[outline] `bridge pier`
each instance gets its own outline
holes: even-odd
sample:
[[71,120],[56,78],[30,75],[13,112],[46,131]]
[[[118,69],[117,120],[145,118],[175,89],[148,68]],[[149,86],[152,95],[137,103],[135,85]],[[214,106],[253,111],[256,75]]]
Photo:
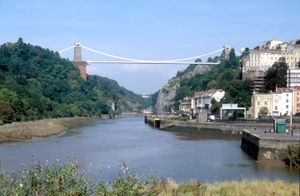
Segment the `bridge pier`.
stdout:
[[87,80],[87,76],[86,71],[87,62],[83,61],[71,61],[74,66],[79,69],[81,77],[86,81]]

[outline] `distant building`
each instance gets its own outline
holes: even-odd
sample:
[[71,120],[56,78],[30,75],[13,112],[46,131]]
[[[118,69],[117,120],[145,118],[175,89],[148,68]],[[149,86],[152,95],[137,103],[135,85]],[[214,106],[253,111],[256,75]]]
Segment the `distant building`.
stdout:
[[192,114],[192,108],[194,108],[194,101],[193,97],[185,97],[184,99],[180,101],[180,103],[179,110],[187,114]]
[[243,75],[243,79],[249,79],[253,81],[252,87],[253,91],[260,89],[263,85],[263,79],[267,70],[272,67],[274,63],[284,59],[290,69],[296,69],[297,64],[300,60],[300,44],[296,44],[296,39],[288,43],[284,43],[280,40],[272,40],[264,43],[264,45],[260,50],[259,46],[254,49],[247,52],[242,59],[243,65],[242,71]]
[[225,93],[226,92],[220,89],[216,89],[218,90],[209,90],[205,91],[195,92],[194,98],[195,106],[193,109],[193,114],[197,114],[201,112],[209,112],[209,110],[211,106],[212,99],[215,99],[215,101],[220,102],[220,100],[224,97]]
[[295,116],[295,114],[300,112],[300,87],[295,87],[293,90],[293,113]]
[[287,72],[287,87],[298,87],[296,86],[300,87],[300,69],[288,69]]
[[143,114],[151,114],[152,112],[152,107],[149,107],[143,110]]
[[111,110],[114,111],[115,111],[115,102],[112,102],[111,106]]

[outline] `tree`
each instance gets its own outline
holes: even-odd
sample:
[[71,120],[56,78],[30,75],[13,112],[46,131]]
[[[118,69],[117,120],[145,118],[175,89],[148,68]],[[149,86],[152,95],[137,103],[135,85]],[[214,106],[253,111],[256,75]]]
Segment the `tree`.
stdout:
[[13,118],[12,113],[12,109],[9,104],[1,100],[0,101],[0,126],[2,121],[2,123],[8,123],[12,122]]
[[132,110],[132,107],[136,108],[138,106],[142,107],[146,106],[150,106],[151,102],[142,98],[142,96],[136,94],[124,88],[119,86],[117,82],[100,76],[88,76],[87,81],[83,81],[78,70],[73,64],[66,60],[60,58],[59,54],[49,50],[23,42],[22,37],[15,43],[8,43],[0,45],[0,83],[1,117],[6,122],[9,121],[11,113],[13,121],[30,120],[53,117],[68,117],[76,115],[81,116],[101,116],[102,113],[108,114],[111,110],[109,106],[110,100],[114,101],[118,107],[115,113],[127,110]]
[[219,101],[218,103],[214,98],[211,100],[211,104],[212,104],[210,108],[210,110],[212,113],[213,114],[218,114],[222,105]]
[[269,69],[268,70],[265,77],[265,91],[269,91],[270,90],[275,91],[276,87],[286,87],[287,82],[286,81],[286,75],[288,68],[287,64],[284,62],[275,62],[271,68]]
[[268,114],[268,108],[266,107],[261,107],[259,113],[260,115],[265,116]]

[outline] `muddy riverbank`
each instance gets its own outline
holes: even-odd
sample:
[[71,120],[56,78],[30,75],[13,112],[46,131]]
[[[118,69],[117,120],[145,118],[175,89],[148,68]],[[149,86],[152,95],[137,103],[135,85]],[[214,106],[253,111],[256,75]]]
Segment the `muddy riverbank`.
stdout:
[[23,122],[17,122],[0,126],[0,144],[3,143],[19,142],[30,139],[34,137],[46,137],[50,136],[57,135],[71,128],[81,126],[86,122],[95,120],[108,119],[108,116],[104,116],[101,118],[80,117],[68,118],[64,118],[46,119],[33,121]]

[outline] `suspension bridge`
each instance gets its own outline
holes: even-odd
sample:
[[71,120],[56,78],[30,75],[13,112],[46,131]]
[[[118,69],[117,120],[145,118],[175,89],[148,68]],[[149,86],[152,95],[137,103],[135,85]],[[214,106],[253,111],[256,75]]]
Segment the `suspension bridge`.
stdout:
[[[75,44],[58,52],[61,54],[65,52],[74,48],[74,57],[72,62],[74,66],[78,68],[83,79],[86,80],[86,66],[89,64],[95,63],[114,64],[187,64],[208,65],[217,65],[221,62],[203,62],[191,61],[199,58],[215,54],[224,50],[225,58],[229,56],[230,48],[229,46],[225,46],[222,48],[211,52],[196,56],[186,58],[167,60],[146,60],[123,57],[111,54],[90,48],[83,45],[78,42],[75,43]],[[95,53],[101,55],[112,58],[117,60],[104,61],[98,60],[85,60],[87,61],[82,60],[81,49],[82,48]]]

